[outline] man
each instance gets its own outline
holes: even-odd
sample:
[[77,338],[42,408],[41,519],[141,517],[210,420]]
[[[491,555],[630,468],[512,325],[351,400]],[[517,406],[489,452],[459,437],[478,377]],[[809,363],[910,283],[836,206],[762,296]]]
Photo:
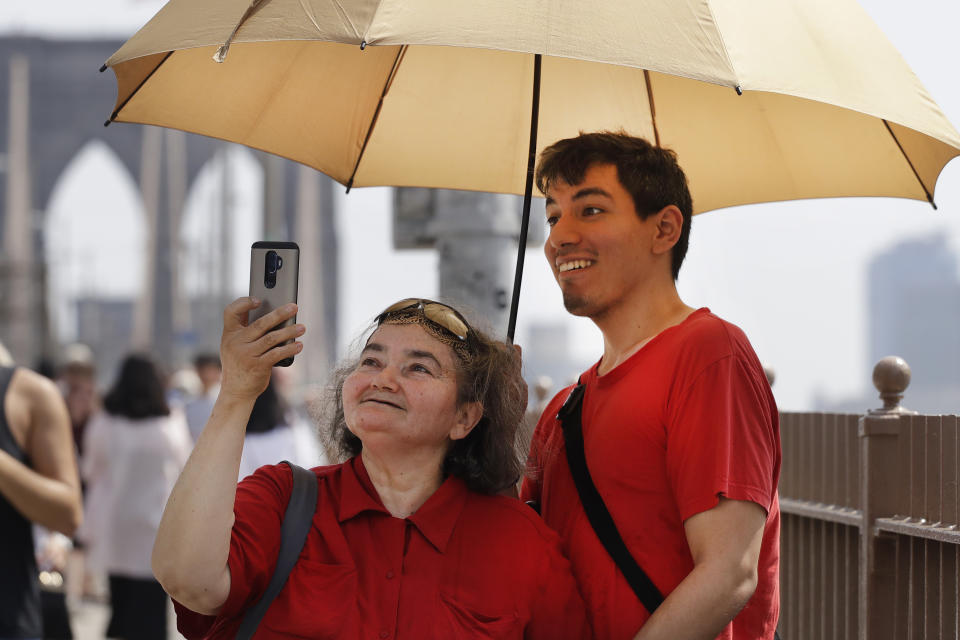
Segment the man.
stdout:
[[85,428],[90,418],[99,408],[99,399],[96,387],[96,370],[92,351],[88,346],[80,343],[75,343],[65,347],[63,362],[59,369],[56,382],[66,403],[71,423],[73,439],[78,449],[78,454],[82,460]]
[[218,355],[211,353],[201,353],[196,356],[193,363],[194,368],[201,385],[201,392],[185,404],[184,411],[193,441],[196,442],[210,416],[215,401],[219,392],[222,369],[221,363]]
[[32,523],[72,536],[82,517],[79,482],[70,422],[66,407],[58,389],[51,381],[27,369],[0,366],[0,397],[2,404],[0,415],[0,577],[0,638],[38,638],[42,636],[39,586],[32,531]]
[[604,350],[600,361],[583,375],[582,429],[588,470],[632,556],[666,598],[651,617],[599,541],[583,511],[566,459],[563,433],[556,416],[570,389],[564,390],[548,405],[537,427],[531,450],[531,473],[522,486],[522,499],[540,501],[544,520],[560,534],[587,604],[597,640],[773,639],[778,618],[779,509],[776,491],[780,468],[778,411],[758,360],[742,331],[703,309],[686,306],[674,285],[688,245],[692,205],[685,177],[673,153],[624,134],[600,133],[562,140],[542,152],[536,184],[546,195],[546,214],[550,232],[544,249],[570,314],[589,317],[603,332]]

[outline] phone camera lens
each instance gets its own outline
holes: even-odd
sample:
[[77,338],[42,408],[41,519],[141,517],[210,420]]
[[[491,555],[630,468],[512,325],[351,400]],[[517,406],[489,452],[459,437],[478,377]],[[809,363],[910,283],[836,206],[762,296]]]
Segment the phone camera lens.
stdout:
[[266,274],[275,274],[278,270],[280,266],[280,259],[275,251],[270,251],[266,254],[265,258]]

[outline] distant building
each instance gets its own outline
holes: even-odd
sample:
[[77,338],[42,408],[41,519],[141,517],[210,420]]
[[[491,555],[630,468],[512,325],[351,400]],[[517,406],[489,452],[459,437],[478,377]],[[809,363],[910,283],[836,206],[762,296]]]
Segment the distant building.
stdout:
[[960,413],[960,280],[956,251],[949,246],[942,236],[904,242],[875,257],[869,267],[869,362],[870,370],[879,359],[888,355],[896,355],[905,359],[912,369],[912,380],[904,401],[906,407],[926,413]]
[[130,350],[130,344],[133,331],[134,301],[130,299],[116,299],[93,297],[85,297],[76,299],[76,318],[77,322],[76,341],[88,345],[93,352],[97,371],[97,381],[100,388],[105,388],[113,382],[117,367],[123,358]]

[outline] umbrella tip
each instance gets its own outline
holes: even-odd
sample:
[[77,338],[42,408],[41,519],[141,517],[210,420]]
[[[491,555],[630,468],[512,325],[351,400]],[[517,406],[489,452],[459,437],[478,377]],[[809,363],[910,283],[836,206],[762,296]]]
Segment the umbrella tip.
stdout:
[[107,64],[105,63],[99,68],[99,72],[102,73],[108,68]]
[[113,119],[109,119],[105,121],[103,125],[104,127],[108,127],[111,124],[112,120]]
[[360,44],[360,48],[361,50],[365,50],[367,43],[365,40],[362,40]]
[[738,84],[735,88],[736,92],[739,95],[737,96],[742,96],[743,94],[743,92],[740,86]]

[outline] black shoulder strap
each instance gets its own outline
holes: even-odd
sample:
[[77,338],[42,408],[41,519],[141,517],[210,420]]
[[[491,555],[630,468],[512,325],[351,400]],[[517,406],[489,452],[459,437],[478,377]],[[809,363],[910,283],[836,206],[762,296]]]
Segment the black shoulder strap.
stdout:
[[638,598],[651,615],[663,601],[663,596],[632,556],[619,533],[610,513],[592,480],[586,462],[581,418],[582,404],[585,387],[579,380],[558,413],[557,418],[561,422],[568,462],[574,482],[586,515],[598,538],[619,569]]
[[285,512],[281,530],[281,543],[276,568],[261,599],[247,611],[235,636],[237,640],[251,640],[259,624],[272,602],[281,591],[304,545],[313,520],[317,502],[317,477],[313,472],[292,463],[284,461],[291,468],[293,476],[293,489]]

